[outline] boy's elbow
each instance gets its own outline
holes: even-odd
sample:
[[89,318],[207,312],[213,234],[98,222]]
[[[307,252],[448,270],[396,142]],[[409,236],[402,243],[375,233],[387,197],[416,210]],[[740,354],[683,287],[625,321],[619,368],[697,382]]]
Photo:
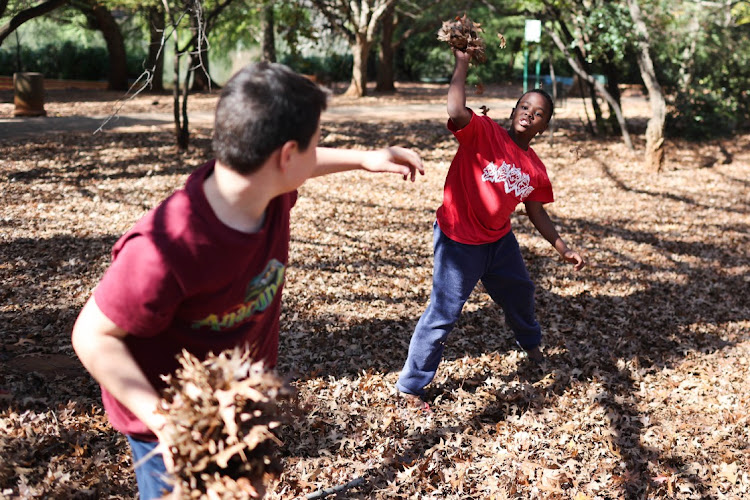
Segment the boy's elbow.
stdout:
[[462,128],[467,125],[471,118],[471,114],[465,106],[457,106],[453,107],[449,105],[447,110],[450,119],[453,123],[458,129]]
[[96,352],[96,346],[99,338],[106,335],[121,336],[118,328],[101,312],[92,296],[88,300],[79,314],[73,327],[71,335],[71,343],[74,350],[80,359],[82,359]]

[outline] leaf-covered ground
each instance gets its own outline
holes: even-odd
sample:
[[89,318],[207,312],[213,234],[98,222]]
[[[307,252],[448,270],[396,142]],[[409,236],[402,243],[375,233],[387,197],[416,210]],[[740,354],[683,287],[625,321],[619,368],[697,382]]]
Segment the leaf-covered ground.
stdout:
[[[444,113],[427,120],[404,112],[365,121],[351,118],[324,121],[323,145],[340,147],[411,146],[420,152],[429,171],[414,184],[389,176],[349,173],[308,181],[293,212],[291,266],[285,291],[279,370],[293,378],[306,413],[282,431],[284,473],[268,497],[289,499],[358,480],[341,498],[750,499],[750,259],[750,135],[698,144],[669,140],[667,170],[658,175],[645,171],[640,156],[632,156],[617,138],[592,138],[586,134],[580,101],[571,99],[559,112],[554,132],[533,145],[549,168],[557,201],[548,209],[568,243],[585,251],[591,265],[579,274],[560,261],[519,210],[512,221],[537,289],[538,318],[543,326],[548,371],[535,371],[515,346],[502,314],[479,287],[472,296],[446,346],[444,361],[427,395],[434,412],[418,413],[398,402],[394,387],[414,325],[427,304],[431,285],[431,228],[455,142],[444,127]],[[76,360],[68,338],[73,321],[108,262],[110,245],[143,213],[181,184],[190,171],[210,155],[209,129],[195,128],[191,152],[177,154],[169,129],[63,134],[0,140],[0,386],[10,393],[0,404],[0,498],[134,498],[136,491],[127,442],[110,428],[102,410],[97,387]],[[106,114],[117,96],[88,93],[52,95],[45,106],[52,115]],[[386,103],[443,102],[445,87],[408,87],[395,96],[370,97],[355,104],[378,108]],[[490,116],[501,120],[510,112],[517,89],[496,89],[469,102],[492,98]],[[642,149],[646,105],[635,98],[624,109],[635,129],[634,142]],[[168,96],[145,96],[128,104],[127,113],[168,107]],[[192,106],[207,111],[215,102],[215,96],[194,97]],[[13,105],[4,93],[0,116],[9,116]],[[336,97],[332,106],[353,104]]]

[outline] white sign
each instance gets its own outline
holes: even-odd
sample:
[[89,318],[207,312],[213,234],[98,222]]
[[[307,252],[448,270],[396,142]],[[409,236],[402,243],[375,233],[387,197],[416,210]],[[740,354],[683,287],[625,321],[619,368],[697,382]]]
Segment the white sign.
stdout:
[[539,42],[541,35],[541,20],[525,20],[525,41],[530,42]]

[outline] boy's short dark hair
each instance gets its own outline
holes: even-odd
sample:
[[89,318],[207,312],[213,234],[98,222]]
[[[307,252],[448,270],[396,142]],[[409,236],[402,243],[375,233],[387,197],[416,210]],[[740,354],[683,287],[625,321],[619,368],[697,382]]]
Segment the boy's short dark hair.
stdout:
[[532,88],[521,96],[518,100],[515,107],[517,108],[520,101],[524,96],[530,93],[537,93],[543,96],[548,103],[550,107],[550,115],[549,119],[551,119],[554,114],[554,103],[552,98],[549,93],[544,90],[540,88]]
[[314,82],[281,64],[262,62],[246,66],[231,78],[222,91],[216,110],[212,145],[216,158],[230,168],[242,174],[252,173],[278,148],[288,141],[296,141],[302,151],[306,149],[317,129],[322,111],[326,109],[328,94]]

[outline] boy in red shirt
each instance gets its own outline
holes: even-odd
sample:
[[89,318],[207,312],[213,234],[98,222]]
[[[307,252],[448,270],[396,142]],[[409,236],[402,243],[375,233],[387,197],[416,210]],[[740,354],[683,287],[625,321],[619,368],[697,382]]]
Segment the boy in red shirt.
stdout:
[[[413,181],[417,172],[424,173],[420,158],[412,151],[396,147],[375,151],[341,150],[317,147],[320,136],[320,116],[327,104],[327,94],[315,84],[279,64],[262,63],[245,67],[226,84],[217,106],[213,139],[215,158],[197,169],[181,188],[145,216],[113,246],[113,261],[80,314],[72,332],[72,344],[85,367],[101,385],[103,402],[112,426],[127,435],[137,464],[157,447],[164,417],[156,412],[164,382],[161,377],[178,369],[176,357],[184,348],[202,360],[209,352],[217,353],[237,345],[249,348],[253,358],[273,367],[277,359],[281,295],[288,258],[290,211],[297,199],[297,188],[308,178],[353,169],[396,173]],[[158,452],[135,470],[141,499],[160,498],[164,490],[170,490],[163,458]]]
[[536,89],[522,95],[511,114],[512,125],[506,130],[486,116],[478,116],[466,107],[465,84],[470,57],[466,52],[454,51],[456,63],[448,94],[448,126],[460,144],[447,175],[442,206],[438,209],[434,232],[434,263],[433,286],[429,305],[419,321],[411,340],[407,359],[396,387],[420,406],[425,387],[433,380],[441,360],[445,340],[459,318],[462,308],[478,281],[482,281],[492,299],[504,310],[506,321],[515,334],[516,340],[533,362],[542,363],[543,355],[540,349],[541,330],[534,313],[534,284],[530,279],[510,224],[510,216],[519,202],[524,202],[529,218],[542,236],[551,243],[561,256],[580,270],[585,264],[583,257],[567,246],[556,230],[542,204],[554,201],[552,189],[545,167],[529,145],[532,138],[546,129],[553,112],[553,102],[546,92]]

